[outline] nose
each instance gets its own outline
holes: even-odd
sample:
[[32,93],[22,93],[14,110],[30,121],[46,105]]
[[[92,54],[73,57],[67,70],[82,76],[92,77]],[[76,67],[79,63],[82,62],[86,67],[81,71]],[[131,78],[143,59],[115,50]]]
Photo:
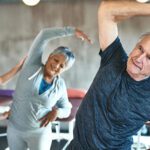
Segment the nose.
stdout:
[[54,69],[56,70],[54,71],[59,71],[60,67],[60,65],[59,64],[55,64]]
[[138,56],[137,57],[136,61],[139,63],[142,62],[146,55],[147,54],[143,53]]

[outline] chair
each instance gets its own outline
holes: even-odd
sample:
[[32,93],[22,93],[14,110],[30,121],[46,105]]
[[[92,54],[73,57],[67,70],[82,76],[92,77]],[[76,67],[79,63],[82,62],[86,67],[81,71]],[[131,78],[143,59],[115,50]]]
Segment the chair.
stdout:
[[[72,106],[72,108],[70,116],[67,118],[62,119],[58,119],[52,123],[55,126],[56,132],[53,132],[52,134],[53,140],[56,139],[58,141],[60,141],[60,139],[64,139],[68,140],[66,144],[64,146],[62,150],[65,150],[67,146],[68,146],[70,142],[73,138],[73,131],[75,119],[76,114],[79,107],[82,101],[84,96],[85,96],[86,92],[85,90],[75,89],[71,89],[71,88],[67,90],[69,101],[71,102]],[[61,133],[60,130],[60,123],[64,123],[67,122],[69,128],[67,133]]]

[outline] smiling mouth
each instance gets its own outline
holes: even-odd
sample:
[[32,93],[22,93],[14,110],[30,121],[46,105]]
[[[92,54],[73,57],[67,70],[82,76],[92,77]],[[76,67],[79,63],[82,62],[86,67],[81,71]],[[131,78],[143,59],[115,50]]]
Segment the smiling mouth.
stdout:
[[55,71],[50,71],[51,74],[55,74]]
[[48,69],[47,73],[53,75],[55,74],[55,71],[49,70]]
[[51,74],[55,74],[55,70],[51,69],[54,67],[51,66],[50,70],[47,71]]
[[135,65],[133,66],[135,66],[141,70],[143,69],[137,65],[134,61],[135,60],[131,59],[133,64]]

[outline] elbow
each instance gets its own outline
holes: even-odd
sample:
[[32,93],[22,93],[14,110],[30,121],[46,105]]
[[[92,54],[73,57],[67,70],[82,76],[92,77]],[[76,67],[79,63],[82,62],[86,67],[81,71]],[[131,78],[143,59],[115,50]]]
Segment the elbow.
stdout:
[[68,118],[70,116],[71,112],[71,110],[68,110],[68,112],[65,117],[66,118]]
[[99,19],[103,18],[107,18],[104,16],[106,16],[108,12],[107,7],[107,2],[106,1],[102,1],[99,6],[98,11],[98,17]]
[[58,117],[58,118],[63,119],[64,118],[68,118],[69,117],[71,113],[71,109],[66,109],[68,110],[59,110]]
[[107,13],[109,11],[108,6],[109,8],[109,3],[111,2],[108,1],[101,1],[98,9],[98,14],[105,13]]
[[63,114],[65,115],[61,117],[63,118],[68,118],[70,116],[71,112],[71,110],[67,110],[65,114]]
[[102,18],[108,19],[106,18],[110,19],[113,19],[114,15],[113,14],[113,8],[114,6],[112,1],[102,1],[99,6],[98,11],[98,17],[99,19]]

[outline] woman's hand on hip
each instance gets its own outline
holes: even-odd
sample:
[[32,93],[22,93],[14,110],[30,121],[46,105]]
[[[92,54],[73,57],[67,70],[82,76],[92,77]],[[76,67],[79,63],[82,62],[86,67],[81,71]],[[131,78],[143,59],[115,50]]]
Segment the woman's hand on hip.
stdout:
[[57,108],[54,108],[53,110],[49,112],[43,117],[39,120],[41,122],[41,126],[39,127],[46,127],[49,123],[50,122],[55,121],[57,117],[57,112],[58,112]]

